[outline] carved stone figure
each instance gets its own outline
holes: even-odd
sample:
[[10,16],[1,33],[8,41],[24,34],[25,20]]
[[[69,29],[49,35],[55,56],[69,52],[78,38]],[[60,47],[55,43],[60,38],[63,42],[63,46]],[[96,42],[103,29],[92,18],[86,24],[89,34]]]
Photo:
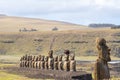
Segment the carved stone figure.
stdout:
[[63,70],[63,66],[62,55],[58,56],[58,70]]
[[96,40],[96,44],[98,45],[96,45],[98,52],[98,58],[95,64],[94,69],[94,73],[93,77],[94,75],[94,80],[106,80],[110,79],[110,74],[108,64],[108,63],[106,62],[111,61],[110,54],[110,50],[108,46],[106,44],[106,40],[103,38],[97,38]]
[[70,69],[70,64],[69,57],[70,51],[69,50],[65,50],[64,52],[65,56],[64,58],[65,58],[64,64],[63,65],[64,71],[69,71]]
[[51,68],[53,71],[54,67],[54,61],[53,54],[53,50],[51,50],[50,52],[49,50],[48,56],[49,54],[48,58],[49,56],[48,60],[48,64],[50,70]]
[[54,70],[58,70],[58,57],[57,55],[54,59]]
[[47,71],[48,67],[48,56],[46,56],[45,59],[45,68]]
[[75,55],[71,55],[70,60],[70,71],[76,71],[76,60],[74,59],[75,57]]
[[44,56],[41,56],[41,62],[40,66],[41,64],[41,69],[44,69],[45,68],[44,64],[45,66]]
[[37,57],[33,56],[32,61],[32,68],[35,68],[35,64],[34,66],[35,62],[35,58]]
[[24,57],[23,55],[20,59],[20,67],[23,67],[23,63]]
[[34,66],[36,68],[38,68],[38,64],[37,66],[38,62],[38,56],[36,56]]
[[41,65],[41,55],[39,55],[37,65],[39,69],[41,68],[40,63]]

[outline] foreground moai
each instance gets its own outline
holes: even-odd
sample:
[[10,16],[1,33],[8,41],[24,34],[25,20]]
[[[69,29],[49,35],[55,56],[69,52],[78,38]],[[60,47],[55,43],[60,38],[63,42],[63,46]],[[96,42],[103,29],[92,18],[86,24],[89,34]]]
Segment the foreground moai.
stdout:
[[103,38],[97,38],[96,40],[96,44],[98,45],[96,45],[98,52],[98,58],[95,64],[94,71],[94,75],[93,73],[94,77],[94,80],[109,80],[110,78],[110,74],[108,64],[108,63],[106,62],[111,61],[110,54],[110,50],[108,46],[106,44],[106,40]]
[[48,58],[49,56],[48,61],[48,68],[51,70],[55,69],[54,68],[54,61],[53,54],[53,50],[50,50],[48,54],[49,55]]
[[65,50],[64,55],[65,53],[65,60],[63,65],[64,71],[70,71],[70,64],[69,57],[70,51],[69,50]]
[[70,58],[70,71],[76,71],[76,64],[75,55],[71,55]]

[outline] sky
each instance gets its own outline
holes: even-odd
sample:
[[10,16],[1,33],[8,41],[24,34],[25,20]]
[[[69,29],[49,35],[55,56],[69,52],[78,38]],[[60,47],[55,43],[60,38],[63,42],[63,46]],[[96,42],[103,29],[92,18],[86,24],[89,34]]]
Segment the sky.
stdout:
[[120,25],[120,0],[0,0],[0,14],[5,14],[11,16],[27,17],[34,18],[46,19],[50,20],[54,20],[68,22],[77,24],[86,25],[87,25],[91,23],[111,23],[113,24]]

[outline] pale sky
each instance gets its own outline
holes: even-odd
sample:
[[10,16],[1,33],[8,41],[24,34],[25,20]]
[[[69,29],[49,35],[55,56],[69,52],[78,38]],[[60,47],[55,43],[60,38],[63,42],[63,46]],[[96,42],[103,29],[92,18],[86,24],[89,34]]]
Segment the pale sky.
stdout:
[[118,24],[119,26],[120,18],[120,0],[0,0],[0,14],[6,14],[10,16],[18,16],[34,18],[46,19],[53,20],[69,22],[79,24],[88,25],[90,23],[109,23]]

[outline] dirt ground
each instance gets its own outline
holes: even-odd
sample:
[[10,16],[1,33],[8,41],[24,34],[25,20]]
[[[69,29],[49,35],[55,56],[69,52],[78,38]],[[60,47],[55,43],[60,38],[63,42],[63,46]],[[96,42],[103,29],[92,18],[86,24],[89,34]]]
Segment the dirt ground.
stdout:
[[91,75],[90,73],[87,73],[83,71],[69,72],[62,71],[56,70],[43,70],[30,68],[26,68],[14,67],[4,67],[6,68],[2,68],[9,73],[21,75],[31,78],[38,79],[48,79],[63,80],[92,80]]
[[[91,76],[93,69],[93,67],[94,63],[86,62],[81,62],[78,64],[77,62],[77,71],[75,72],[68,72],[56,70],[44,70],[29,68],[20,68],[19,65],[15,66],[12,66],[0,68],[0,70],[4,71],[11,74],[15,74],[27,77],[33,79],[40,79],[44,80],[46,79],[61,80],[92,80],[92,74]],[[115,63],[117,64],[109,64],[110,71],[111,77],[112,78],[120,78],[120,63]]]

